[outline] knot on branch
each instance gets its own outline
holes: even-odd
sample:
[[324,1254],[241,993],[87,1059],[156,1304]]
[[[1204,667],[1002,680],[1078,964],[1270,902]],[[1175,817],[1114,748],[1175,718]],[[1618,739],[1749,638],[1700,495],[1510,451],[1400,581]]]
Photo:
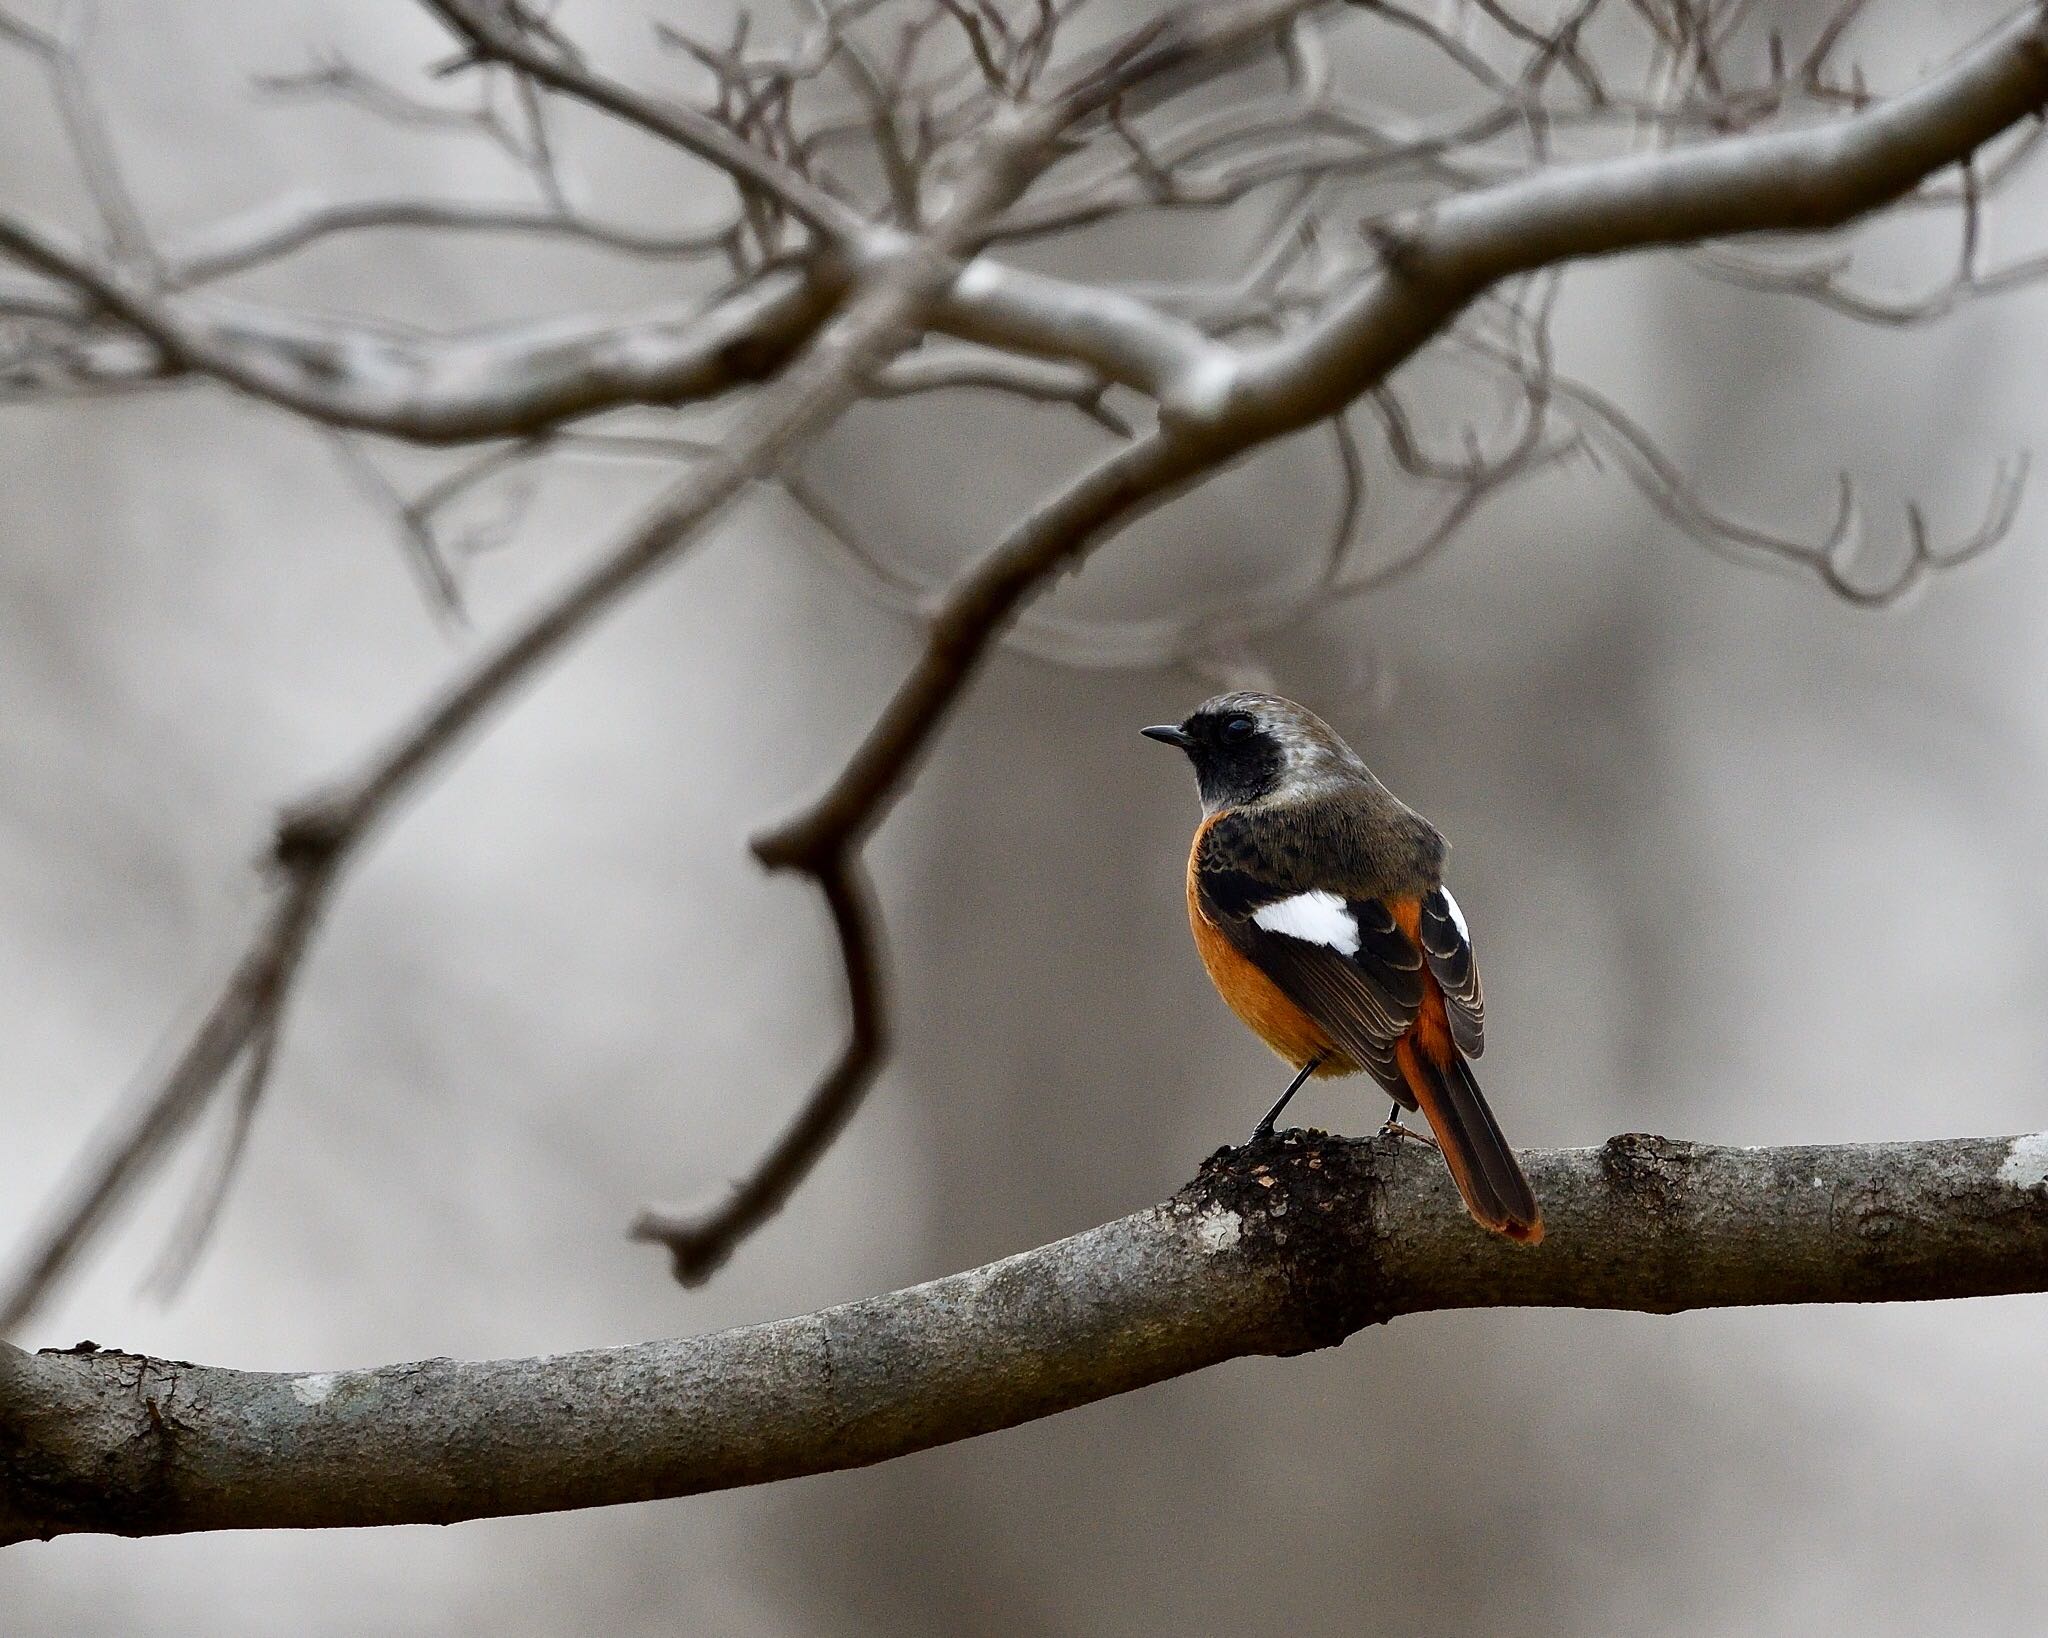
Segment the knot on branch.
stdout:
[[1421,277],[1424,246],[1422,216],[1411,214],[1399,219],[1384,218],[1360,222],[1360,235],[1374,250],[1384,271],[1390,278],[1414,282]]
[[778,374],[800,349],[801,338],[774,334],[750,334],[734,338],[719,346],[713,354],[716,365],[735,384],[754,384],[768,381]]
[[271,849],[271,861],[287,874],[311,876],[330,865],[350,840],[357,821],[349,805],[331,798],[315,798],[286,808],[278,817]]
[[796,871],[817,877],[823,874],[833,854],[842,844],[820,827],[810,814],[773,829],[757,834],[749,843],[750,849],[763,868],[771,872]]
[[1379,1140],[1349,1140],[1316,1130],[1292,1129],[1214,1152],[1176,1199],[1198,1211],[1228,1211],[1241,1223],[1239,1251],[1256,1265],[1279,1272],[1289,1292],[1291,1310],[1282,1328],[1292,1339],[1277,1351],[1289,1355],[1334,1346],[1365,1326],[1386,1322],[1394,1311],[1382,1263],[1380,1209],[1386,1184],[1380,1167],[1391,1160]]
[[1667,1219],[1679,1210],[1701,1146],[1648,1133],[1621,1133],[1609,1139],[1600,1150],[1601,1171],[1619,1195],[1652,1218]]

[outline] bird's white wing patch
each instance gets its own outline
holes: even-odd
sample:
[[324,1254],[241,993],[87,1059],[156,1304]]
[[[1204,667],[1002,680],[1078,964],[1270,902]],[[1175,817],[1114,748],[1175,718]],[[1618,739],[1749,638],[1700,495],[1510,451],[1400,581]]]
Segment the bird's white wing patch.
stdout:
[[1331,948],[1345,956],[1356,956],[1360,948],[1360,932],[1350,909],[1340,897],[1326,890],[1316,889],[1264,905],[1255,912],[1252,922],[1263,930]]
[[1440,885],[1439,889],[1450,917],[1462,939],[1469,944],[1470,936],[1468,925],[1462,911],[1448,886]]

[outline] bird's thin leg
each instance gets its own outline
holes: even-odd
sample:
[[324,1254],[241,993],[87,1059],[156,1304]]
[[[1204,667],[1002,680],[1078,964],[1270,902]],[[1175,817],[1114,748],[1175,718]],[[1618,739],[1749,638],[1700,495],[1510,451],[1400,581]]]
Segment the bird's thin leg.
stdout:
[[1434,1138],[1427,1134],[1415,1131],[1401,1122],[1399,1118],[1403,1108],[1397,1101],[1392,1103],[1389,1115],[1381,1130],[1381,1134],[1420,1143],[1434,1150],[1440,1149]]
[[1296,1094],[1323,1061],[1322,1055],[1318,1055],[1311,1058],[1301,1069],[1277,1101],[1267,1112],[1255,1128],[1252,1137],[1253,1141],[1271,1134],[1276,1121]]

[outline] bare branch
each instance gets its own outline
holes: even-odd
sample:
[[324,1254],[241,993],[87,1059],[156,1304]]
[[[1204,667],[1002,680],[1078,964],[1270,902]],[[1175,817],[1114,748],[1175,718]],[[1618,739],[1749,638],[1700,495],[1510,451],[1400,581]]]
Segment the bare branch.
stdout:
[[0,1345],[0,1542],[87,1531],[142,1536],[206,1530],[442,1523],[688,1495],[867,1465],[1058,1413],[1241,1356],[1289,1355],[1335,1345],[1361,1328],[1420,1311],[1505,1306],[1561,1306],[1663,1313],[1740,1305],[1945,1299],[2048,1289],[2048,1195],[2038,1181],[2048,1136],[1798,1148],[1714,1148],[1631,1133],[1597,1148],[1523,1153],[1550,1231],[1535,1249],[1486,1235],[1464,1216],[1443,1166],[1387,1138],[1355,1143],[1297,1130],[1213,1157],[1192,1184],[1161,1205],[985,1267],[806,1316],[686,1339],[492,1362],[429,1360],[380,1368],[285,1374],[235,1372],[83,1346],[33,1355]]
[[[488,328],[463,337],[426,340],[406,333],[214,303],[204,309],[168,299],[42,231],[0,215],[0,256],[9,256],[77,294],[73,301],[14,297],[32,321],[65,323],[82,377],[133,386],[183,374],[210,378],[319,423],[439,445],[526,436],[572,419],[631,404],[671,404],[711,397],[772,376],[811,338],[845,293],[843,284],[816,284],[790,269],[769,271],[708,305],[692,303],[629,319],[588,317]],[[152,349],[141,357],[123,336],[104,358],[78,329],[104,315],[118,321]]]
[[878,924],[869,887],[857,863],[849,855],[825,862],[815,876],[833,920],[848,989],[849,1037],[842,1054],[804,1104],[797,1119],[739,1189],[710,1213],[691,1213],[653,1206],[644,1211],[629,1230],[632,1239],[668,1247],[677,1279],[688,1286],[704,1283],[725,1263],[739,1242],[776,1215],[855,1112],[888,1052],[887,1014]]
[[[529,436],[568,420],[628,405],[670,405],[707,398],[771,377],[808,339],[845,293],[842,280],[787,268],[771,269],[715,301],[636,316],[568,319],[486,328],[461,337],[436,338],[219,303],[203,309],[138,284],[42,231],[0,215],[0,251],[78,293],[76,298],[0,290],[0,309],[58,329],[66,367],[81,385],[140,386],[187,374],[210,378],[323,424],[435,444]],[[931,321],[946,332],[991,348],[1059,358],[1146,393],[1182,392],[1235,356],[1188,321],[1132,297],[1002,266],[985,257],[973,261],[940,299]],[[245,266],[253,244],[246,238],[192,263],[204,277]],[[120,321],[151,349],[140,355],[127,335],[96,342],[91,327],[103,314]],[[13,374],[27,391],[40,386],[33,359],[0,369],[0,392]]]
[[[670,1247],[679,1279],[701,1280],[723,1263],[738,1240],[777,1212],[851,1116],[879,1064],[883,1026],[879,984],[873,977],[875,935],[870,927],[857,853],[888,792],[886,783],[872,788],[873,808],[778,838],[779,846],[756,839],[755,855],[771,869],[797,869],[815,879],[830,902],[845,961],[854,1021],[847,1048],[784,1137],[724,1206],[696,1220],[651,1207],[636,1221],[634,1236]],[[1250,4],[1221,4],[1181,14],[1169,23],[1145,28],[1088,66],[1044,104],[1020,115],[1016,134],[992,133],[962,197],[983,196],[978,209],[956,202],[954,246],[970,244],[1052,158],[1055,144],[1069,128],[1157,75],[1192,84],[1304,8],[1303,0],[1256,0]],[[963,664],[972,667],[1001,617],[999,588],[979,611],[963,615],[957,607],[944,619],[952,635],[933,634],[935,647],[966,636]],[[943,311],[946,291],[959,292],[978,263],[929,284],[930,310]],[[1021,555],[1057,550],[1068,525],[1055,520],[1042,536],[1022,542]],[[1017,596],[1028,590],[1038,575],[1027,574],[1013,582]],[[940,698],[949,697],[960,681],[939,679]],[[975,622],[983,617],[992,623],[976,637]]]
[[1959,163],[2001,131],[2030,116],[2048,90],[2048,17],[2033,5],[1918,88],[1862,112],[1812,129],[1742,135],[1671,151],[1552,169],[1445,201],[1378,227],[1384,272],[1318,322],[1247,363],[1242,391],[1299,426],[1319,419],[1414,351],[1487,286],[1514,274],[1586,257],[1745,233],[1832,228],[1896,199],[1936,170]]
[[332,435],[353,479],[391,519],[432,612],[447,626],[467,624],[456,564],[496,548],[512,530],[537,484],[528,480],[509,496],[497,515],[444,543],[440,528],[442,514],[484,486],[551,456],[608,461],[655,462],[671,466],[708,456],[718,447],[714,442],[671,433],[551,429],[490,449],[454,467],[407,499],[353,437],[339,433]]
[[515,160],[525,161],[516,137],[493,102],[493,80],[482,78],[476,98],[467,106],[452,106],[444,102],[425,99],[383,81],[340,54],[325,54],[304,71],[264,74],[255,80],[256,89],[274,99],[328,98],[346,103],[391,125],[478,135]]
[[1132,441],[1036,510],[951,588],[933,617],[924,652],[863,742],[827,791],[798,817],[755,838],[753,851],[770,868],[798,867],[857,844],[881,821],[944,716],[1023,603],[1057,572],[1072,566],[1113,528],[1121,526],[1209,468],[1216,457],[1204,441],[1161,429]]
[[288,880],[275,894],[227,984],[160,1080],[139,1087],[106,1127],[51,1204],[45,1225],[9,1276],[0,1308],[0,1335],[15,1329],[65,1270],[133,1184],[155,1164],[186,1131],[224,1080],[271,1028],[334,884],[336,856],[301,856],[287,864]]
[[965,350],[951,353],[918,352],[896,360],[875,374],[866,396],[877,399],[902,398],[943,391],[987,391],[1038,403],[1069,405],[1100,426],[1120,437],[1131,436],[1132,427],[1103,402],[1111,383],[1090,369],[1046,360],[1015,357],[992,351]]
[[1852,260],[1846,253],[1791,266],[1775,265],[1716,246],[1702,251],[1691,260],[1698,269],[1719,280],[1767,293],[1790,295],[1816,303],[1855,321],[1888,327],[1912,327],[1944,319],[1972,300],[2012,293],[2039,285],[2048,275],[2048,254],[2032,256],[1985,273],[1974,266],[1974,242],[1967,242],[1957,268],[1949,278],[1920,296],[1888,297],[1856,289],[1844,282]]
[[1135,298],[1004,265],[982,256],[965,267],[934,318],[951,335],[989,347],[1081,362],[1111,380],[1161,400],[1202,392],[1207,380],[1234,367],[1235,353],[1189,322]]
[[731,222],[693,234],[661,234],[601,223],[554,203],[534,205],[484,203],[472,200],[372,200],[336,202],[313,197],[282,197],[166,252],[166,284],[169,289],[187,289],[248,272],[335,237],[384,230],[518,234],[569,238],[640,259],[681,260],[723,252],[735,228]]
[[381,507],[393,515],[406,556],[431,610],[444,624],[461,625],[467,620],[460,586],[431,528],[432,516],[448,495],[460,493],[502,466],[506,452],[496,450],[464,468],[420,502],[407,502],[351,437],[336,432],[332,439],[352,479]]
[[804,516],[814,523],[845,565],[878,597],[897,612],[916,616],[920,611],[925,594],[924,589],[868,543],[839,510],[801,471],[797,462],[789,462],[777,476],[777,484]]
[[1843,0],[1823,26],[1799,68],[1799,78],[1817,94],[1826,88],[1825,76],[1828,62],[1843,37],[1866,8],[1868,0]]
[[170,1237],[148,1283],[163,1298],[174,1296],[191,1274],[215,1226],[253,1128],[255,1114],[272,1073],[281,1036],[287,991],[281,987],[278,1000],[254,1028],[228,1115],[228,1125],[206,1167],[202,1181],[187,1202],[185,1212]]
[[63,126],[117,261],[147,268],[154,259],[145,222],[125,179],[82,63],[95,21],[90,0],[66,0],[59,33],[43,56]]
[[1998,464],[1981,520],[1969,534],[1951,545],[1936,546],[1917,502],[1905,506],[1908,555],[1888,576],[1872,581],[1856,576],[1856,560],[1864,555],[1860,512],[1850,477],[1840,477],[1834,521],[1823,541],[1807,542],[1730,519],[1703,500],[1645,429],[1613,402],[1583,384],[1560,379],[1554,384],[1557,398],[1572,409],[1598,448],[1615,454],[1631,480],[1662,514],[1690,537],[1739,563],[1765,562],[1811,574],[1836,596],[1861,607],[1882,608],[1895,604],[1931,574],[1967,563],[1990,549],[2011,531],[2023,495],[2029,463],[2024,454]]
[[[1341,417],[1331,423],[1340,481],[1339,503],[1320,571],[1305,583],[1262,594],[1239,595],[1214,608],[1153,619],[1060,620],[1023,609],[1004,633],[1003,644],[1012,650],[1081,670],[1137,670],[1172,664],[1194,664],[1221,653],[1242,654],[1250,639],[1292,623],[1332,595],[1344,596],[1341,580],[1353,548],[1365,498],[1365,470],[1355,433]],[[785,472],[782,484],[886,605],[922,623],[929,624],[941,589],[912,579],[868,542],[821,496]]]
[[22,21],[9,13],[0,12],[0,39],[37,55],[46,57],[62,50],[63,42],[58,35]]

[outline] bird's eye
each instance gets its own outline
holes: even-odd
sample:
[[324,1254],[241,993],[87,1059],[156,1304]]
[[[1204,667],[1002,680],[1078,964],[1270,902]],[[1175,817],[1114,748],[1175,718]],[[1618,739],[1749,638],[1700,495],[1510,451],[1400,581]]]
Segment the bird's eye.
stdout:
[[1232,716],[1223,723],[1220,734],[1223,743],[1232,745],[1241,744],[1250,739],[1256,728],[1256,722],[1249,716],[1240,714]]

